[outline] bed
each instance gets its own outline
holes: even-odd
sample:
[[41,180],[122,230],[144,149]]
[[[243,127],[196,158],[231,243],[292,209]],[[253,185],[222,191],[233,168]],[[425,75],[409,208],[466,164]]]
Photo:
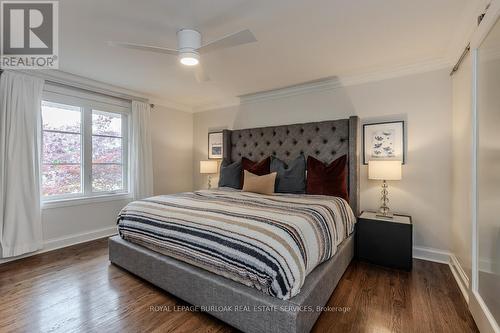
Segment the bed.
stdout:
[[[130,204],[121,213],[119,226],[120,236],[111,237],[109,244],[110,261],[116,264],[245,332],[306,332],[311,329],[352,258],[354,253],[354,223],[359,203],[359,166],[358,117],[339,120],[238,130],[223,132],[224,158],[234,162],[244,157],[255,159],[271,155],[288,162],[299,154],[309,155],[328,163],[345,154],[348,158],[348,184],[349,202],[334,197],[299,195],[282,195],[268,196],[223,189],[154,197]],[[163,232],[165,215],[173,229]],[[242,229],[253,227],[251,239]],[[168,240],[168,247],[164,238],[175,234],[177,238]],[[211,244],[210,253],[206,248]]]

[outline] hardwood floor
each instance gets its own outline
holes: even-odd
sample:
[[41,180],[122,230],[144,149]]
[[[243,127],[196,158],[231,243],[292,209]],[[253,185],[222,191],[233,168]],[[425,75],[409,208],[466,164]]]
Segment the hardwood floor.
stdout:
[[[235,332],[233,328],[204,313],[183,311],[180,307],[189,305],[144,281],[108,262],[107,240],[103,239],[39,255],[0,265],[0,332],[215,332]],[[312,332],[478,332],[470,313],[448,266],[416,259],[412,273],[383,268],[356,261],[352,262],[329,301],[330,311],[322,313]]]

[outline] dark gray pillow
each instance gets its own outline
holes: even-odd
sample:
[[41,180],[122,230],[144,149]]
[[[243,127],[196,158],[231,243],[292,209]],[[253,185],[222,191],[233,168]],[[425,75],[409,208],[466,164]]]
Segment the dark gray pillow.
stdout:
[[241,167],[242,169],[241,161],[235,162],[231,164],[230,162],[224,159],[221,165],[220,170],[220,174],[218,186],[221,187],[229,187],[237,189],[241,188],[240,178],[241,180]]
[[288,165],[279,159],[273,156],[272,157],[270,165],[270,172],[277,172],[275,187],[275,192],[280,193],[291,193],[298,194],[305,193],[306,185],[306,161],[304,155],[301,155],[289,163]]

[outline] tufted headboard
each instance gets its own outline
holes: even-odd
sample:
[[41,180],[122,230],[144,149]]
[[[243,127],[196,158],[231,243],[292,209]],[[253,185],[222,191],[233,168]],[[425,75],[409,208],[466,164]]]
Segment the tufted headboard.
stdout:
[[224,158],[233,162],[245,157],[256,161],[266,157],[272,155],[286,162],[293,160],[301,153],[306,157],[310,155],[328,164],[346,153],[348,157],[348,187],[350,204],[355,214],[359,214],[359,141],[358,137],[359,129],[359,118],[354,116],[347,119],[298,124],[235,130],[223,130],[223,150]]

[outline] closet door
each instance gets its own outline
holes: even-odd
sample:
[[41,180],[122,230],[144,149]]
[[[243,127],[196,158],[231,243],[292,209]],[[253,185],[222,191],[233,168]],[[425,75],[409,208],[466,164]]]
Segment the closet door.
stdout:
[[473,288],[480,295],[496,322],[500,323],[500,21],[497,21],[477,50],[476,61],[476,84],[477,154],[476,174],[477,188],[476,220],[475,269]]

